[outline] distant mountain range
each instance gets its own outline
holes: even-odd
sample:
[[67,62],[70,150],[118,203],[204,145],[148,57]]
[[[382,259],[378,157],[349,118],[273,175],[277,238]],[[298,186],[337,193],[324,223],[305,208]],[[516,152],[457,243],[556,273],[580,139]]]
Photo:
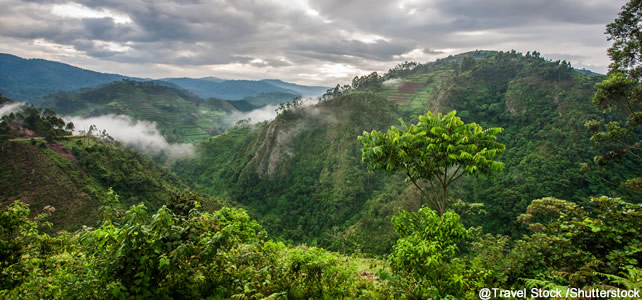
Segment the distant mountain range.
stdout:
[[267,79],[258,81],[244,80],[224,80],[213,77],[208,77],[199,79],[189,78],[164,78],[159,80],[162,81],[172,83],[192,92],[197,95],[203,98],[217,98],[229,100],[241,100],[248,97],[256,96],[260,94],[273,93],[277,92],[297,96],[321,96],[327,89],[327,87],[315,86],[306,86],[289,83],[274,79]]
[[126,76],[114,74],[101,73],[83,69],[62,63],[38,59],[25,59],[9,54],[0,54],[0,93],[12,99],[32,103],[39,103],[43,101],[43,96],[49,94],[59,91],[69,91],[86,87],[96,86],[114,81],[131,78]]
[[0,53],[0,93],[10,98],[34,104],[42,103],[45,96],[60,91],[72,91],[88,87],[93,87],[124,79],[139,81],[153,81],[159,84],[187,90],[202,98],[217,98],[229,100],[239,100],[257,95],[277,92],[288,95],[282,101],[286,101],[296,96],[318,96],[324,93],[327,88],[319,86],[304,86],[273,79],[255,81],[247,80],[226,80],[214,77],[194,78],[166,78],[158,80],[132,77],[116,74],[102,73],[88,70],[57,62],[40,59],[26,59],[13,55]]

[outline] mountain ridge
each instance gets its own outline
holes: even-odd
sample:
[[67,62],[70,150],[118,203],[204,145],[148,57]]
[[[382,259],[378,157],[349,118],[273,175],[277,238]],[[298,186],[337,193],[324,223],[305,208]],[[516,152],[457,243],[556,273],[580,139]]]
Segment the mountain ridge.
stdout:
[[[44,101],[45,96],[60,91],[68,92],[90,87],[96,87],[111,82],[125,79],[139,81],[152,81],[173,87],[179,87],[187,90],[203,98],[217,98],[229,100],[241,100],[247,97],[256,96],[262,93],[279,92],[303,96],[317,96],[325,92],[325,87],[299,85],[278,80],[226,80],[211,76],[199,78],[191,78],[187,77],[154,79],[133,77],[118,74],[104,73],[77,67],[69,64],[37,58],[22,58],[13,54],[0,53],[0,92],[8,97],[18,101],[23,101],[33,104],[38,104]],[[291,100],[283,98],[283,103]]]
[[[336,249],[342,248],[345,241],[352,241],[354,249],[372,253],[386,253],[394,240],[394,233],[388,220],[401,208],[413,211],[420,207],[419,194],[403,182],[403,174],[386,179],[383,174],[370,174],[361,162],[357,136],[365,130],[384,130],[389,126],[399,126],[398,117],[410,123],[428,111],[445,113],[455,109],[465,122],[476,122],[484,128],[501,127],[506,130],[498,137],[508,148],[499,159],[506,162],[506,171],[495,180],[482,178],[465,178],[453,190],[453,197],[467,201],[485,203],[487,215],[483,217],[468,216],[465,220],[467,224],[482,226],[490,232],[519,236],[525,231],[515,219],[533,199],[550,196],[579,202],[589,198],[591,191],[612,192],[614,188],[601,180],[634,171],[630,163],[609,173],[603,170],[581,172],[575,161],[591,159],[588,133],[583,126],[585,120],[600,116],[590,101],[596,85],[603,77],[576,71],[566,62],[544,60],[537,52],[526,55],[514,52],[475,51],[424,64],[399,65],[384,75],[372,74],[356,78],[351,86],[338,87],[325,94],[323,103],[313,106],[292,108],[281,113],[272,122],[232,130],[201,142],[194,159],[178,162],[172,169],[192,187],[205,194],[226,198],[243,204],[272,232],[285,239]],[[307,122],[320,116],[332,118],[331,122]],[[522,184],[516,184],[528,178],[539,179]]]

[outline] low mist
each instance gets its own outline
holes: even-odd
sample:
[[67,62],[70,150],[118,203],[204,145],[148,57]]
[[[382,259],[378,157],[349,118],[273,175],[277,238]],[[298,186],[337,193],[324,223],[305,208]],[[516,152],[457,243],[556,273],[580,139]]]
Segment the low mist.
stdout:
[[392,78],[383,82],[382,85],[387,86],[391,85],[395,85],[401,83],[401,79],[399,78]]
[[[279,107],[279,105],[273,105],[272,104],[247,112],[238,112],[234,113],[230,116],[230,120],[234,123],[240,120],[249,120],[249,124],[254,124],[274,119],[277,115],[276,111]],[[319,103],[319,99],[312,97],[307,97],[300,99],[301,103],[301,107],[310,106]]]
[[16,112],[22,109],[22,107],[26,104],[22,103],[10,103],[12,104],[7,104],[0,106],[0,116],[8,115],[13,112]]
[[101,116],[88,118],[74,117],[63,117],[67,122],[72,121],[75,127],[75,133],[82,131],[86,132],[91,125],[95,125],[99,131],[106,130],[107,133],[116,140],[126,145],[141,151],[152,154],[166,153],[170,158],[184,158],[192,155],[195,147],[191,144],[171,144],[167,142],[158,129],[155,122],[134,120],[128,116],[111,114]]

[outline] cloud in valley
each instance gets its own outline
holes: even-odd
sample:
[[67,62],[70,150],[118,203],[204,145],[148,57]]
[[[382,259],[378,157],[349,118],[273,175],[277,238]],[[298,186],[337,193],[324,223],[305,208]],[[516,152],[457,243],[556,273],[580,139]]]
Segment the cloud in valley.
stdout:
[[20,111],[25,104],[20,102],[16,103],[12,103],[8,104],[0,105],[0,116],[8,115],[13,112],[17,112]]
[[191,144],[170,144],[166,140],[160,133],[155,122],[134,120],[127,116],[119,115],[105,115],[101,116],[87,118],[75,117],[63,117],[68,122],[73,122],[77,133],[78,131],[87,131],[91,125],[95,125],[99,131],[106,130],[106,132],[116,140],[128,146],[147,153],[156,154],[163,152],[173,158],[179,158],[189,156],[193,154],[194,146]]
[[[248,112],[236,112],[230,115],[229,119],[231,123],[235,123],[241,120],[249,120],[249,124],[254,124],[274,119],[277,115],[277,110],[279,107],[279,105],[267,105]],[[301,103],[301,107],[311,106],[319,102],[318,98],[312,97],[304,97],[300,101]]]
[[251,79],[276,78],[299,83],[331,86],[350,81],[352,77],[375,71],[384,71],[405,60],[427,61],[457,53],[479,49],[531,51],[536,49],[545,56],[571,60],[574,66],[605,72],[608,64],[606,49],[609,45],[604,35],[605,25],[613,20],[625,1],[575,0],[534,0],[524,1],[502,0],[476,1],[359,0],[353,1],[322,0],[270,1],[214,1],[86,0],[82,1],[0,0],[0,51],[26,57],[37,57],[59,61],[94,70],[143,77],[214,76],[231,79]]

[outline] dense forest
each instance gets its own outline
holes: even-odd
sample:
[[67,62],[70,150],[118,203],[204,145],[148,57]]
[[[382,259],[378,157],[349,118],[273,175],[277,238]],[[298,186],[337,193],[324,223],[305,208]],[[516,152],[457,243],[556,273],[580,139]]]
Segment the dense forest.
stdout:
[[361,161],[361,145],[356,138],[365,131],[380,130],[399,125],[398,118],[412,123],[427,111],[448,113],[454,109],[464,122],[477,122],[483,128],[504,128],[496,139],[507,147],[500,159],[507,167],[493,178],[474,176],[456,181],[451,188],[452,204],[480,203],[484,208],[469,212],[464,221],[468,226],[482,226],[485,231],[520,238],[528,229],[516,219],[534,199],[550,196],[581,203],[593,195],[619,195],[632,199],[637,195],[618,184],[639,172],[636,163],[629,158],[605,168],[594,167],[582,170],[582,164],[591,162],[594,150],[584,122],[602,117],[590,100],[603,76],[575,71],[565,62],[552,62],[530,53],[479,51],[456,56],[432,63],[401,65],[381,76],[375,74],[355,79],[352,86],[329,90],[324,101],[313,107],[295,107],[280,113],[274,121],[253,126],[241,126],[206,140],[197,146],[197,157],[176,163],[172,168],[186,183],[202,193],[244,204],[270,232],[286,240],[320,246],[339,251],[354,250],[380,255],[389,252],[396,238],[390,219],[401,209],[416,210],[421,206],[420,192],[406,184],[404,174],[372,173]]
[[[295,101],[280,106],[274,120],[255,124],[240,122],[223,132],[192,139],[188,133],[174,130],[182,118],[157,120],[176,141],[198,141],[195,155],[162,164],[115,141],[107,131],[93,127],[74,136],[74,125],[55,114],[72,111],[95,112],[108,109],[129,115],[182,109],[203,118],[240,109],[215,98],[205,101],[189,93],[153,83],[121,81],[75,93],[54,93],[45,107],[19,106],[0,120],[0,296],[10,299],[229,299],[345,299],[479,299],[481,289],[497,287],[507,290],[539,288],[566,294],[595,289],[610,291],[608,298],[627,298],[620,292],[642,290],[642,247],[641,100],[642,48],[639,36],[642,1],[629,1],[607,29],[611,62],[607,76],[574,69],[569,62],[545,60],[538,52],[473,51],[427,63],[404,62],[382,75],[376,73],[354,78],[351,84],[328,89],[316,105],[307,106]],[[266,94],[250,99],[261,103],[272,98]],[[0,105],[18,105],[13,101],[0,96]],[[190,125],[200,127],[197,117]]]

